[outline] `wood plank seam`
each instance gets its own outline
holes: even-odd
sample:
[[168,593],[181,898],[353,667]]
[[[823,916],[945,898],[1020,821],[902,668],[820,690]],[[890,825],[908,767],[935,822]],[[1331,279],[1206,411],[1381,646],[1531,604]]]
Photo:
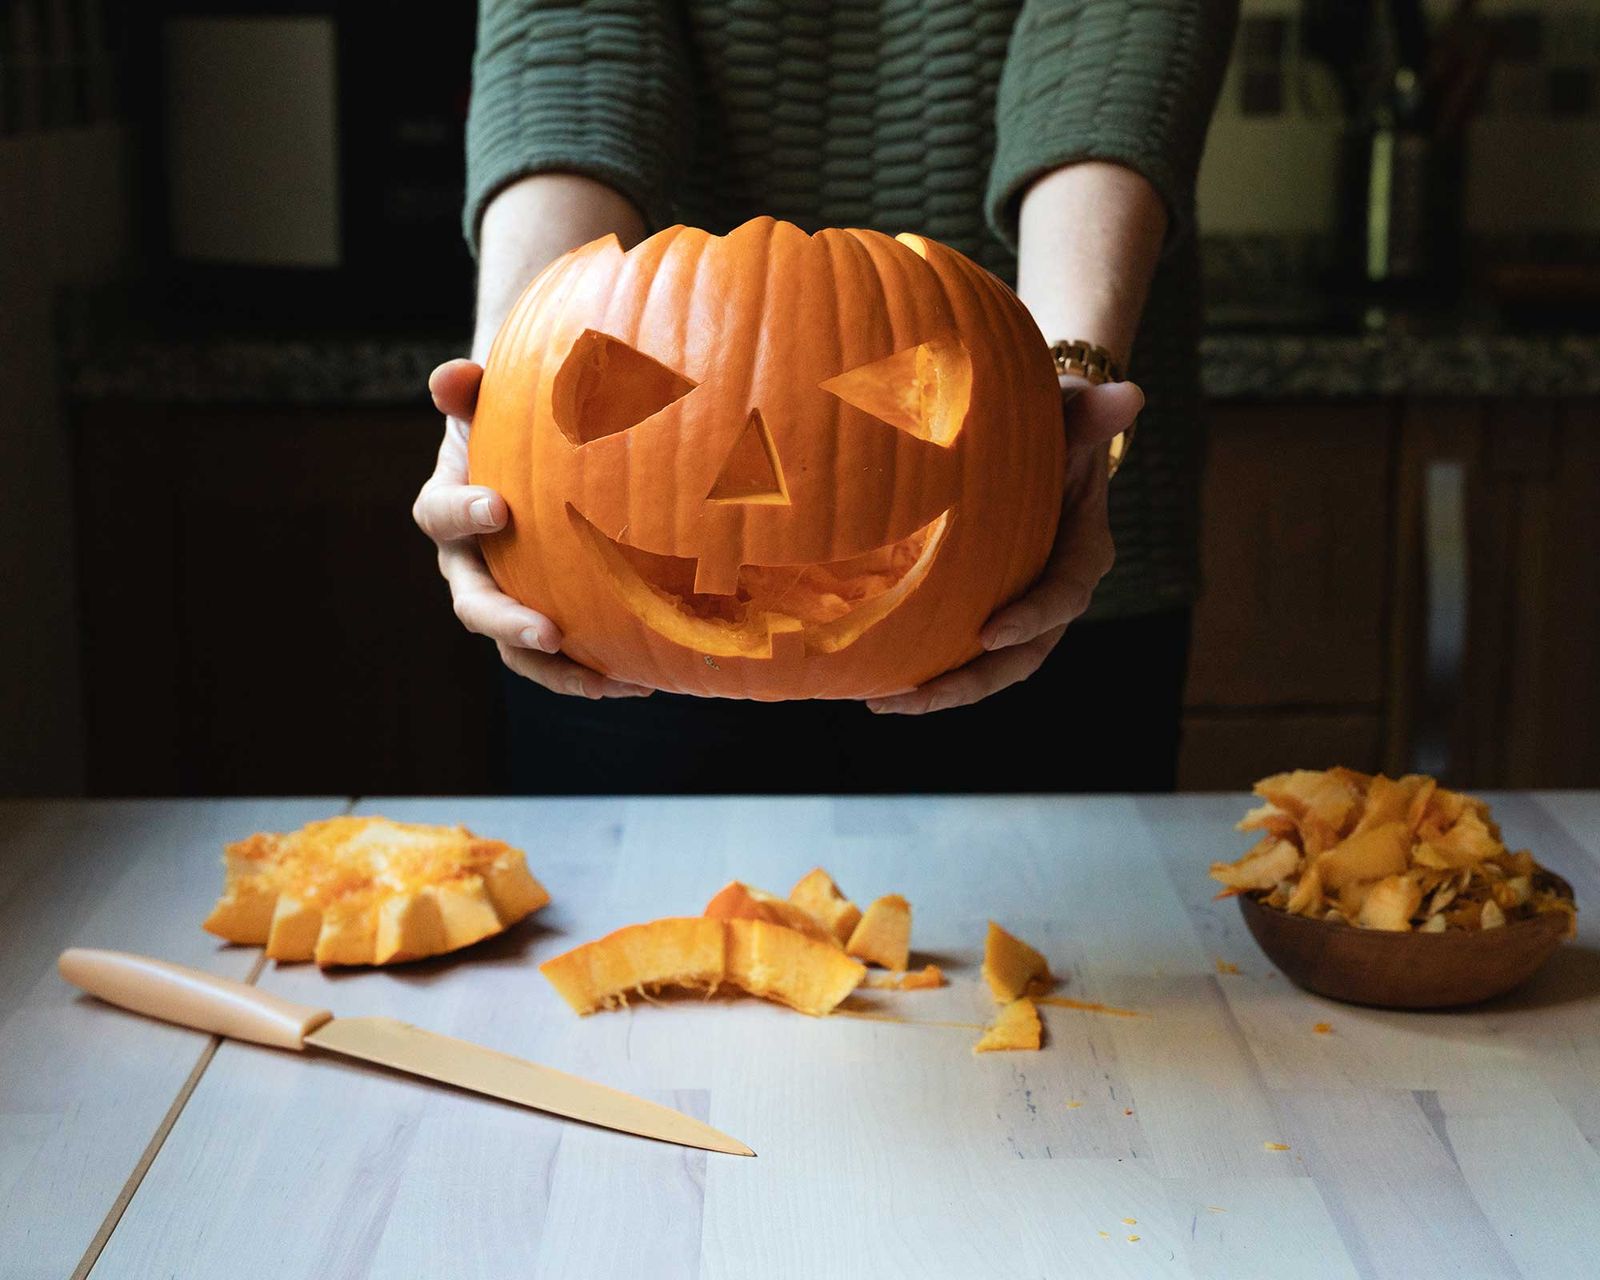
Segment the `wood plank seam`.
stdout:
[[[221,1043],[221,1036],[212,1035],[175,1097],[72,1274],[70,1280],[86,1280],[126,1209]],[[264,967],[266,958],[263,951],[245,980],[247,984],[253,985]]]
[[[176,1095],[71,1275],[69,1280],[87,1280],[139,1187],[212,1060],[223,1038],[212,1035]],[[253,986],[265,968],[267,957],[263,948],[243,982]],[[343,814],[348,814],[354,809],[358,797],[346,798]]]

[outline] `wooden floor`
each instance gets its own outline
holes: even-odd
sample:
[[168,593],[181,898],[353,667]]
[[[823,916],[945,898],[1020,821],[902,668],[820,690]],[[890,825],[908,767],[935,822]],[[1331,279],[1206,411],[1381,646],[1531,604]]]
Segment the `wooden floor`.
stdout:
[[[454,959],[336,975],[259,963],[255,950],[220,947],[197,927],[218,889],[223,841],[349,809],[336,800],[0,803],[0,1276],[11,1277],[629,1277],[1346,1277],[1587,1277],[1600,1268],[1600,794],[1492,796],[1506,834],[1573,881],[1581,904],[1580,934],[1524,992],[1465,1014],[1397,1014],[1336,1005],[1294,990],[1255,951],[1232,904],[1212,902],[1207,862],[1244,847],[1232,828],[1242,797],[1001,799],[383,800],[354,807],[403,819],[459,822],[520,845],[556,900],[536,921]],[[753,1001],[677,1001],[577,1020],[536,972],[537,962],[613,926],[695,910],[731,877],[779,890],[820,862],[860,901],[898,890],[914,902],[914,948],[948,968],[948,990],[861,996],[861,1006],[932,1022],[982,1024],[993,1012],[976,969],[990,915],[1046,951],[1069,996],[1141,1011],[1132,1019],[1048,1007],[1042,1053],[971,1055],[976,1030],[848,1017],[813,1020]],[[666,1101],[750,1143],[758,1159],[709,1156],[590,1129],[339,1061],[238,1045],[142,1020],[75,995],[54,975],[54,955],[69,944],[122,947],[205,967],[346,1014],[389,1014]]]

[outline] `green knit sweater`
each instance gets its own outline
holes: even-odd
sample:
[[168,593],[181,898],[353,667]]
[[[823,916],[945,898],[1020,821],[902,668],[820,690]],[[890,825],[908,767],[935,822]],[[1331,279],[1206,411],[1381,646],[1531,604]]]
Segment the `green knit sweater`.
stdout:
[[1171,228],[1136,343],[1131,372],[1147,393],[1138,442],[1110,492],[1118,563],[1095,597],[1091,616],[1127,616],[1188,604],[1197,590],[1198,485],[1201,456],[1197,355],[1200,319],[1192,191],[1204,136],[1230,45],[1238,0],[483,0],[468,130],[467,235],[474,244],[483,206],[505,183],[544,169],[588,174],[629,196],[655,226],[681,222],[721,231],[762,213],[810,226],[857,226],[923,233],[959,249],[1013,281],[1017,199],[1035,177],[1072,160],[1101,159],[1128,165],[1150,180],[1168,207]]

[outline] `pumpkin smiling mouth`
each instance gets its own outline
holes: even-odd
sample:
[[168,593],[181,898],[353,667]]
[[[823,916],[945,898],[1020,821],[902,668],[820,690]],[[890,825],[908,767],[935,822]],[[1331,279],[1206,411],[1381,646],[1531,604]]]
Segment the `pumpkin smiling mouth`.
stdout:
[[732,594],[695,592],[696,559],[651,553],[611,539],[568,503],[567,510],[576,529],[598,557],[617,596],[646,625],[669,640],[710,657],[772,658],[776,646],[802,646],[806,652],[831,653],[845,648],[900,605],[924,581],[950,525],[949,509],[907,537],[845,560],[797,566],[741,565]]

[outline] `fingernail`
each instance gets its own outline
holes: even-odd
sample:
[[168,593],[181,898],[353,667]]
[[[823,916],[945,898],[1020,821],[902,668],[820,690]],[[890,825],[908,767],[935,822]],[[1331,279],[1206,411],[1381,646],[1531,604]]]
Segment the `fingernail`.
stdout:
[[524,648],[535,649],[547,652],[555,652],[546,643],[542,629],[538,627],[528,627],[522,631],[519,638]]
[[496,523],[491,500],[486,497],[481,497],[472,501],[469,507],[469,514],[474,523],[481,527],[490,528],[494,527]]
[[575,676],[566,678],[562,683],[563,691],[571,696],[586,697],[587,693],[583,679]]
[[605,691],[608,696],[617,697],[643,697],[648,696],[654,691],[640,686],[613,681],[608,681],[605,686]]
[[984,640],[985,647],[991,650],[1013,646],[1019,642],[1022,637],[1020,629],[1014,626],[1004,626],[990,633]]

